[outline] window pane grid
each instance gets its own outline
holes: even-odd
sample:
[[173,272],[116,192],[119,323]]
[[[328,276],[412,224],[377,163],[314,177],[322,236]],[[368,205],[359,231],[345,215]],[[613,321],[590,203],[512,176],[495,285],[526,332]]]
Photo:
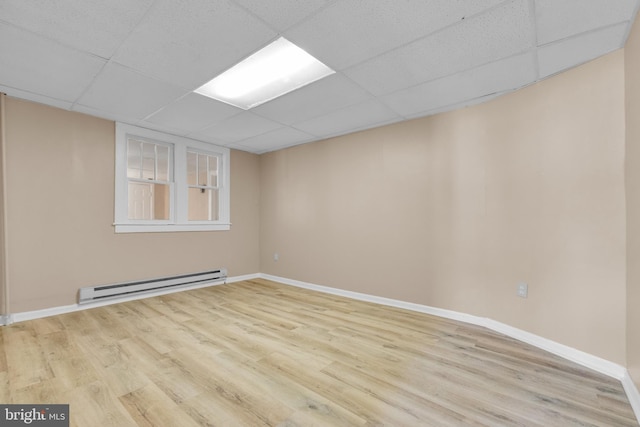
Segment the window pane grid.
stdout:
[[128,192],[128,216],[129,220],[144,221],[170,220],[171,214],[172,190],[170,159],[170,150],[169,146],[132,138],[128,138],[127,143],[127,170]]
[[128,160],[127,169],[127,177],[131,179],[137,179],[162,182],[166,183],[170,182],[169,151],[169,147],[154,143],[132,139],[128,139],[127,156]]
[[218,183],[218,168],[219,158],[216,156],[200,153],[192,152],[188,152],[188,169],[187,173],[188,177],[188,183],[190,188],[219,188]]
[[189,205],[188,212],[188,221],[215,221],[219,220],[219,184],[217,179],[219,166],[219,157],[205,153],[192,151],[188,151],[187,156],[188,200]]

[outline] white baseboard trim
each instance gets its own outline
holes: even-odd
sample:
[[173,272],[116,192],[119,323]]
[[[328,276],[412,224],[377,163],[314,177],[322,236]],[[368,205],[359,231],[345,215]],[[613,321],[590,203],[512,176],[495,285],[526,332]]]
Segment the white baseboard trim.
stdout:
[[593,370],[621,381],[624,376],[628,374],[624,366],[579,350],[520,329],[515,328],[500,322],[489,319],[485,319],[481,325],[490,329],[539,348]]
[[596,371],[620,380],[627,374],[626,368],[620,365],[584,352],[491,319],[434,307],[366,294],[328,287],[266,274],[260,274],[261,278],[278,282],[289,285],[364,301],[420,312],[484,327],[537,347]]
[[229,277],[226,279],[226,283],[228,283],[228,284],[242,281],[253,280],[259,278],[260,278],[260,273],[253,273],[255,274],[251,274],[239,276]]
[[622,385],[626,393],[627,397],[636,416],[636,417],[640,423],[640,393],[638,390],[629,373],[625,370],[625,374],[621,380]]
[[[13,313],[11,316],[11,323],[15,323],[42,318],[63,314],[99,306],[96,302],[91,304],[85,304],[81,306],[77,304],[53,307],[39,310],[24,312]],[[110,303],[106,301],[99,305],[107,305]],[[111,303],[116,303],[115,301],[111,301]]]
[[259,278],[259,274],[228,277],[226,279],[207,283],[203,283],[169,289],[162,289],[137,295],[131,295],[116,299],[88,303],[54,307],[45,309],[25,312],[14,313],[8,316],[8,321],[3,324],[6,325],[13,323],[32,320],[62,314],[119,303],[147,298],[168,294],[207,287],[214,286]]
[[9,315],[0,315],[0,326],[4,326],[10,324],[11,322],[11,316]]

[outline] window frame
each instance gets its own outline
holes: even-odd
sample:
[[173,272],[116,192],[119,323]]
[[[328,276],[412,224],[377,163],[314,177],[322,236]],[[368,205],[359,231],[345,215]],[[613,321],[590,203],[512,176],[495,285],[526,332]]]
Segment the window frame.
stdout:
[[[159,232],[198,231],[223,231],[230,230],[230,149],[191,139],[122,123],[116,121],[115,144],[115,184],[114,225],[116,233]],[[128,185],[129,179],[127,175],[127,142],[129,138],[170,146],[169,176],[173,178],[170,188],[170,220],[132,220],[128,218]],[[211,221],[188,221],[188,213],[187,151],[195,151],[219,157],[218,185],[219,191],[219,219]]]

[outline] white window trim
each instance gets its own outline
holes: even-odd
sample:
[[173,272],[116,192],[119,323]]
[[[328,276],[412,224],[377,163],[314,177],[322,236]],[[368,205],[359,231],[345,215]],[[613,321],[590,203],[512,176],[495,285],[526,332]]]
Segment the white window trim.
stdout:
[[[116,233],[155,232],[210,231],[221,231],[230,230],[230,149],[190,139],[117,122],[116,126],[115,175],[115,219],[114,224]],[[157,220],[150,221],[130,220],[128,216],[127,143],[128,137],[133,137],[171,145],[173,149],[172,162],[174,182],[171,187],[172,197],[171,216],[172,220],[167,221]],[[188,193],[186,153],[189,149],[220,156],[219,186],[220,219],[216,221],[188,221]]]

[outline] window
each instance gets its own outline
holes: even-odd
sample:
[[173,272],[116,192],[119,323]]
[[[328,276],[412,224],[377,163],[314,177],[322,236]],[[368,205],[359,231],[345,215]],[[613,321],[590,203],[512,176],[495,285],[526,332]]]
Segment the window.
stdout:
[[170,176],[170,146],[140,140],[128,137],[127,142],[128,220],[171,220],[171,194],[172,180]]
[[188,196],[188,217],[189,221],[213,221],[218,219],[219,213],[219,193],[218,182],[219,156],[191,151],[187,151],[187,160]]
[[230,229],[229,198],[229,149],[133,126],[116,123],[116,154],[115,227],[117,232],[209,231]]

